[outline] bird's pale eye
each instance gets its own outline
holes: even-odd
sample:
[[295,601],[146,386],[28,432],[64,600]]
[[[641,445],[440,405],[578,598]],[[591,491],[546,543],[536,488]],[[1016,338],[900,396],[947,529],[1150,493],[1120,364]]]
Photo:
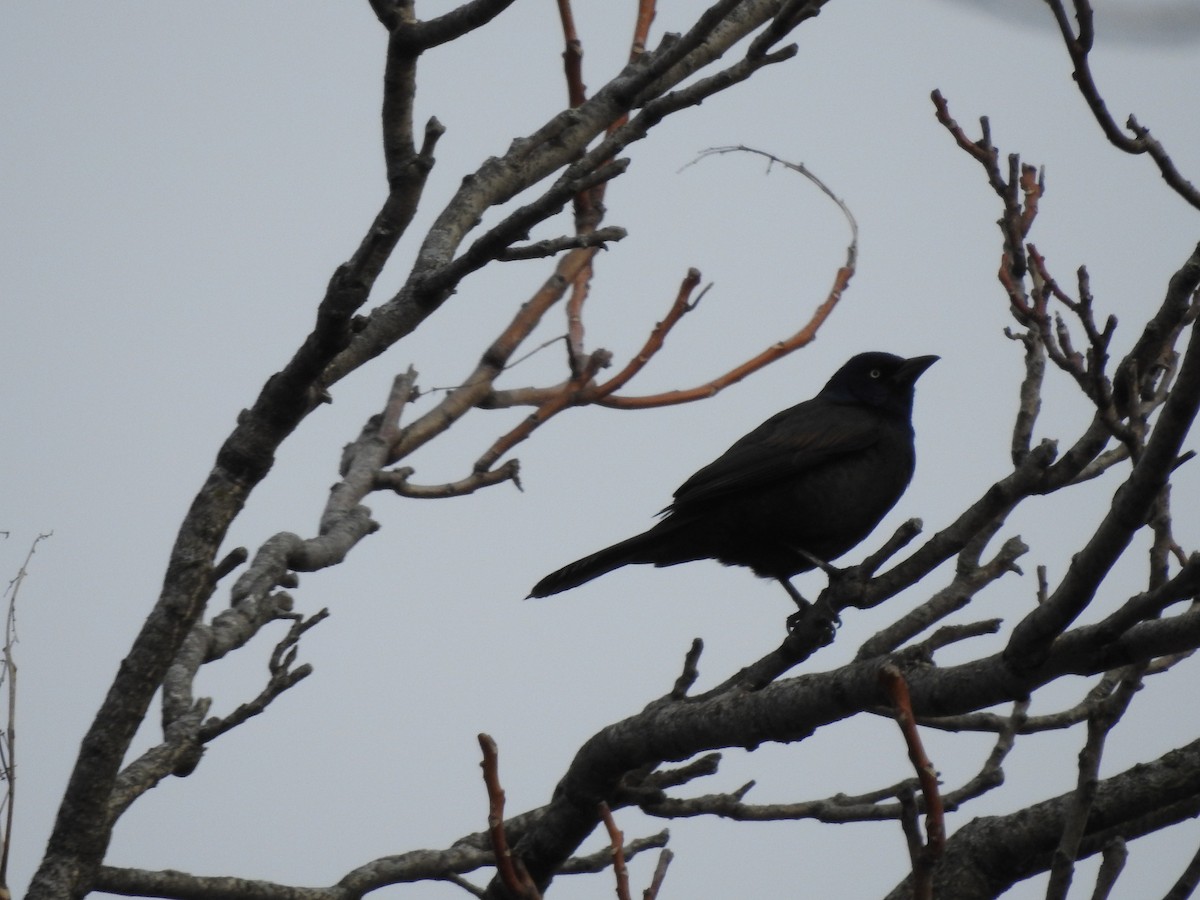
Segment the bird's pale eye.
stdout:
[[882,371],[878,368],[870,370],[869,377],[873,379],[879,379],[882,375]]

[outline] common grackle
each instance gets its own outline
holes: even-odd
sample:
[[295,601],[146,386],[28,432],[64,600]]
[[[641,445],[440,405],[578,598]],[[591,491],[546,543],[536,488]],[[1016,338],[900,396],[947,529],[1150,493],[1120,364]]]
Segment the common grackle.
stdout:
[[572,563],[546,576],[533,587],[529,597],[544,597],[570,589],[629,563],[667,566],[711,557],[724,565],[748,566],[758,576],[778,580],[803,610],[805,603],[788,579],[842,555],[865,539],[908,487],[915,463],[911,418],[915,381],[939,357],[923,356],[906,359],[887,353],[871,352],[854,356],[835,373],[817,396],[771,417],[682,484],[659,522],[646,531]]

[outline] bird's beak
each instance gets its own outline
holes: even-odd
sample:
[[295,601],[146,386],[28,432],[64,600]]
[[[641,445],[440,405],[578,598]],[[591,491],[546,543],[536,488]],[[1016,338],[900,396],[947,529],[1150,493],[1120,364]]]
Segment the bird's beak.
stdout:
[[911,385],[934,363],[941,358],[935,355],[907,358],[896,371],[893,377],[895,382],[899,384]]

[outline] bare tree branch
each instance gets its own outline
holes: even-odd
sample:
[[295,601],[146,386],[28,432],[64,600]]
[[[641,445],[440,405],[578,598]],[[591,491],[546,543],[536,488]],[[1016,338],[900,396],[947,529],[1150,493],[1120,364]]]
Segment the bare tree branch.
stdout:
[[1072,28],[1062,0],[1047,0],[1061,33],[1074,67],[1073,77],[1081,93],[1109,141],[1120,150],[1132,154],[1147,154],[1154,160],[1167,184],[1189,204],[1200,210],[1200,191],[1180,174],[1170,157],[1160,143],[1151,136],[1148,129],[1140,125],[1131,113],[1125,125],[1132,137],[1121,130],[1110,113],[1091,72],[1089,56],[1094,40],[1094,14],[1088,0],[1073,0],[1078,30]]
[[[1078,860],[1104,855],[1093,896],[1107,896],[1124,862],[1126,842],[1200,814],[1200,741],[1105,779],[1099,773],[1106,738],[1133,705],[1143,680],[1171,673],[1200,646],[1200,554],[1173,521],[1172,481],[1193,454],[1184,444],[1200,409],[1200,246],[1182,263],[1139,328],[1121,329],[1082,265],[1063,278],[1048,241],[1031,237],[1046,200],[1047,172],[999,149],[986,116],[970,138],[936,90],[933,111],[954,145],[979,166],[998,207],[998,297],[1015,323],[1005,332],[1020,349],[1009,457],[928,534],[911,519],[856,565],[817,567],[830,581],[779,642],[766,638],[758,659],[718,674],[713,688],[695,694],[703,642],[694,641],[672,686],[638,712],[597,729],[580,747],[544,806],[507,816],[494,741],[480,734],[489,811],[487,827],[442,849],[410,850],[348,866],[335,885],[311,886],[103,865],[114,825],[129,807],[167,777],[191,775],[212,740],[256,717],[313,671],[299,660],[299,642],[327,613],[298,613],[299,575],[342,563],[378,526],[364,503],[372,492],[388,503],[460,496],[520,478],[513,451],[556,415],[574,407],[646,408],[706,398],[811,341],[840,301],[857,265],[857,224],[846,205],[803,165],[738,147],[807,177],[839,205],[852,230],[845,263],[796,331],[703,384],[642,397],[624,393],[704,295],[698,269],[689,269],[658,324],[644,323],[640,350],[602,380],[614,354],[585,342],[602,247],[626,236],[605,220],[606,185],[627,175],[628,150],[668,119],[795,55],[787,36],[822,10],[823,0],[718,0],[647,50],[656,3],[639,0],[619,72],[590,94],[583,80],[583,40],[569,0],[558,0],[567,105],[499,154],[468,167],[441,210],[416,218],[444,129],[436,117],[416,126],[418,71],[425,54],[489,24],[512,0],[469,0],[430,20],[417,20],[414,0],[370,0],[388,34],[380,118],[387,191],[375,219],[329,282],[306,339],[239,417],[179,528],[157,603],[139,632],[85,738],[30,898],[64,900],[97,891],[161,897],[354,900],[385,886],[437,879],[492,900],[542,896],[558,875],[614,869],[620,897],[631,895],[624,861],[667,840],[666,832],[625,843],[612,811],[631,806],[658,817],[718,816],[737,820],[898,821],[912,849],[913,873],[892,896],[992,897],[1031,873],[1050,872],[1050,896],[1066,896]],[[538,258],[552,261],[456,387],[424,399],[412,366],[393,377],[381,406],[339,456],[337,479],[315,524],[222,551],[228,530],[290,436],[341,380],[397,345],[486,266]],[[681,798],[682,787],[717,773],[724,749],[798,743],[851,717],[897,716],[916,775],[869,791],[794,802],[747,803],[754,780],[734,790]],[[1025,734],[1074,728],[1083,746],[1075,789],[1004,815],[974,820],[946,839],[943,815],[1002,785],[1010,753]],[[1049,0],[1087,103],[1114,145],[1154,159],[1169,186],[1195,207],[1200,199],[1156,139],[1131,116],[1125,133],[1110,117],[1089,68],[1095,25],[1087,0],[1074,0],[1076,27],[1059,0]],[[1039,497],[1049,506],[1065,490],[1113,492],[1068,562],[1007,532],[1015,510]],[[411,457],[476,410],[529,405],[530,415],[484,436],[482,453],[444,484],[418,483]],[[197,695],[198,674],[279,623],[266,680],[231,702]],[[944,790],[918,736],[917,725],[949,732],[996,734],[967,778]],[[565,369],[548,384],[508,385],[514,364],[561,301]],[[1037,580],[1014,590],[1011,623],[968,609],[1032,552]],[[797,669],[836,640],[843,617],[879,617],[852,660],[839,657],[806,672]],[[1147,548],[1145,580],[1113,596],[1109,574],[1133,546]],[[1085,697],[1027,713],[1043,688],[1080,675],[1093,679]],[[1042,435],[1072,419],[1048,421],[1041,401],[1060,386],[1083,414],[1066,434]],[[12,824],[13,722],[0,761],[9,786],[0,879],[3,890]],[[129,748],[161,691],[162,738],[134,756]],[[382,298],[376,283],[403,239],[414,261]],[[205,610],[220,581],[237,570],[228,608]],[[611,847],[584,857],[574,855],[603,822]],[[643,900],[658,895],[670,855],[665,851]],[[1196,883],[1193,860],[1174,891],[1180,897]],[[885,602],[905,590],[913,600],[889,614]],[[16,669],[8,666],[11,714]]]

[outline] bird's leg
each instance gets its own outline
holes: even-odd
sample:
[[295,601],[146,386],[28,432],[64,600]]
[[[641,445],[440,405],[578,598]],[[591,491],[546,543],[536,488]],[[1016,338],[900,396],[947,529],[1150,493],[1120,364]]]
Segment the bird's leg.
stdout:
[[795,603],[801,612],[809,608],[810,604],[789,581],[788,579],[782,576],[778,576],[777,580],[784,588]]
[[[798,611],[789,616],[786,621],[786,627],[789,632],[794,631],[811,607],[810,603],[802,597],[796,588],[785,577],[779,577],[778,580],[797,605]],[[812,567],[820,569],[832,580],[841,571],[801,547],[792,547],[793,551],[807,561]]]
[[787,618],[786,625],[788,632],[792,631],[803,618],[811,607],[810,603],[803,597],[787,578],[780,576],[776,579],[787,592],[799,609]]
[[[842,578],[848,570],[836,567],[815,556],[802,548],[797,548],[797,551],[816,568],[819,568],[829,579],[831,585],[837,580]],[[836,626],[840,627],[841,622],[840,617],[835,611],[833,615],[833,620]]]
[[795,552],[807,561],[811,566],[820,570],[824,573],[832,580],[842,574],[843,570],[832,565],[804,549],[805,548],[794,548]]

